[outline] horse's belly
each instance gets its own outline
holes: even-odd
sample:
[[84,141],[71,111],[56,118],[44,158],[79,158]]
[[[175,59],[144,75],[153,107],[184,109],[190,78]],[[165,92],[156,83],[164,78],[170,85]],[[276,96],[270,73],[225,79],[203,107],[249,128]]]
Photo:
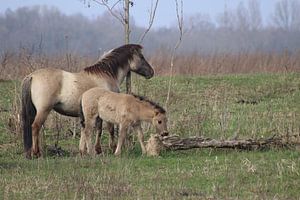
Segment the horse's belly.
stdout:
[[[80,82],[80,79],[74,74],[67,72],[63,72],[63,78],[62,83],[61,90],[59,95],[57,104],[54,106],[54,110],[60,113],[61,114],[78,117],[77,116],[79,115],[80,107],[80,100],[83,92],[84,92],[90,88],[93,87],[93,83],[88,84],[84,84]],[[84,76],[80,78],[84,79]]]
[[57,112],[61,114],[74,117],[78,117],[79,115],[80,109],[80,105],[75,103],[70,103],[58,102],[54,107],[53,109]]

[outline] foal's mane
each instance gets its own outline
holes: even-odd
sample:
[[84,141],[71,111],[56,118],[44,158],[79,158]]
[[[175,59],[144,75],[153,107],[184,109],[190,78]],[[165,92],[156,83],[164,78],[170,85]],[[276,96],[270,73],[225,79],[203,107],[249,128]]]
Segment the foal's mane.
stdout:
[[117,78],[118,70],[120,68],[124,68],[128,63],[128,62],[132,60],[134,54],[141,51],[142,47],[141,45],[135,44],[127,44],[114,49],[103,55],[101,59],[95,64],[91,66],[84,68],[85,72],[93,74],[106,75],[110,76],[114,78]]
[[155,102],[154,102],[150,100],[145,97],[139,95],[133,94],[131,95],[133,96],[137,99],[141,101],[145,102],[149,104],[160,113],[163,114],[167,113],[166,112],[165,109]]

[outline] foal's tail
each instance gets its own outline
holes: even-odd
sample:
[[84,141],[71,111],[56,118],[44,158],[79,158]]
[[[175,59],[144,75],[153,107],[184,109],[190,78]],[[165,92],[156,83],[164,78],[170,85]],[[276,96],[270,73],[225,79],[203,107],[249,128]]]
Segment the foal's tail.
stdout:
[[85,120],[82,108],[82,101],[80,101],[80,109],[79,113],[80,121],[82,128],[85,128]]
[[23,132],[24,148],[25,152],[27,152],[31,149],[32,145],[32,128],[31,126],[33,122],[36,115],[36,109],[34,105],[33,104],[31,94],[31,87],[32,77],[27,77],[23,80],[22,87],[22,94],[21,98],[22,108],[22,118]]

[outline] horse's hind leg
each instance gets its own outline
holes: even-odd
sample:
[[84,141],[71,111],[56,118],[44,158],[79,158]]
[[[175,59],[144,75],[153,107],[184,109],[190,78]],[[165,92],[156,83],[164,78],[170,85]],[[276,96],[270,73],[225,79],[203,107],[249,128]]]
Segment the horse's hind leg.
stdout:
[[102,128],[103,120],[99,117],[97,117],[96,120],[96,127],[97,131],[95,145],[95,150],[96,154],[100,154],[102,153],[101,142]]
[[35,156],[40,157],[42,154],[41,138],[39,133],[42,126],[47,118],[48,115],[50,111],[48,110],[43,110],[41,111],[37,111],[37,113],[35,117],[34,121],[32,125],[32,154]]

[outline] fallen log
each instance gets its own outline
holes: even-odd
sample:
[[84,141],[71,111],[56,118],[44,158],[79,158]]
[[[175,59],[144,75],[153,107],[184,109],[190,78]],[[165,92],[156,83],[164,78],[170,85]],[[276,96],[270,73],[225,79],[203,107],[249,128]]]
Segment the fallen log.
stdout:
[[[293,145],[300,145],[300,135],[295,135],[287,137],[285,136],[278,136],[274,135],[268,138],[250,139],[236,139],[220,140],[208,138],[200,136],[201,137],[196,137],[182,138],[177,135],[172,135],[163,137],[156,134],[157,135],[152,135],[148,141],[146,148],[148,155],[159,155],[160,151],[164,149],[167,150],[186,150],[196,148],[221,148],[247,150],[259,150],[274,147],[280,147],[278,148],[287,147]],[[293,136],[295,138],[292,141]]]

